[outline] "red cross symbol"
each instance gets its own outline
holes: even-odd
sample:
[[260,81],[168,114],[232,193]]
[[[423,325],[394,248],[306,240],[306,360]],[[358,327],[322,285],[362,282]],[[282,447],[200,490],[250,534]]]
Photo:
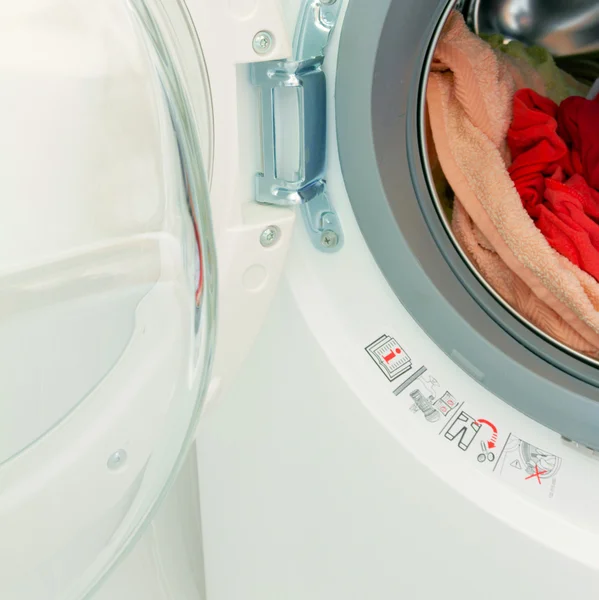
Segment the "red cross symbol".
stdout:
[[542,471],[539,471],[538,465],[535,465],[535,472],[524,479],[527,480],[532,478],[536,478],[538,481],[539,485],[541,485],[541,481],[540,476],[546,474],[547,472],[546,470]]

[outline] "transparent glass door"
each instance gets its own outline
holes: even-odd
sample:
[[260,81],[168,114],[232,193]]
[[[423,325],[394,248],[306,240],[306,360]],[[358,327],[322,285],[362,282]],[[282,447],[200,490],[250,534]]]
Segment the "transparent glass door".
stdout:
[[198,40],[182,0],[21,0],[0,2],[0,494],[0,597],[12,600],[78,600],[87,596],[134,542],[168,488],[191,442],[208,384],[214,342],[216,274],[208,192],[212,143],[212,121],[208,78]]

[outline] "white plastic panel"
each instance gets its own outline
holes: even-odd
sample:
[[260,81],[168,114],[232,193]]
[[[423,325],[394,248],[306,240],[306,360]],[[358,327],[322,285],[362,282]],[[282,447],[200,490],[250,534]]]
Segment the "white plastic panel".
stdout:
[[171,491],[158,512],[151,526],[135,546],[131,553],[89,600],[206,600],[203,563],[202,534],[199,510],[197,464],[193,452],[188,458]]
[[[289,600],[342,598],[411,599],[458,598],[466,600],[540,597],[559,600],[566,594],[590,598],[599,583],[598,539],[599,521],[592,500],[599,490],[599,463],[564,445],[559,436],[527,418],[485,390],[430,340],[396,299],[370,255],[351,210],[335,148],[334,120],[330,120],[331,158],[327,175],[331,194],[346,226],[347,243],[343,251],[324,260],[305,239],[295,238],[284,284],[273,304],[269,322],[230,394],[214,407],[202,424],[198,443],[208,596],[214,600],[284,598]],[[431,392],[450,392],[468,414],[496,425],[495,460],[479,460],[482,444],[492,442],[493,430],[486,424],[476,429],[476,440],[445,437],[442,420],[428,421],[409,394],[419,381],[397,394],[393,393],[424,365],[439,385]],[[385,333],[396,341],[408,355],[411,369],[387,376],[365,349]],[[561,459],[560,469],[545,476],[543,463],[539,461],[539,480],[519,456],[507,456],[516,437]]]
[[[258,92],[251,83],[249,75],[249,62],[285,57],[291,54],[291,25],[283,23],[280,0],[262,0],[234,5],[227,2],[215,2],[211,0],[186,0],[205,57],[213,106],[214,140],[210,188],[213,224],[218,252],[219,293],[218,304],[219,322],[212,385],[208,399],[215,398],[221,391],[224,384],[230,382],[250,350],[257,334],[267,318],[271,300],[276,292],[293,234],[295,215],[293,210],[256,204],[255,176],[261,169],[260,137],[261,133]],[[253,34],[267,29],[279,41],[266,53],[259,56],[252,47]],[[260,241],[262,232],[273,225],[281,231],[277,243],[265,248]],[[252,4],[251,14],[245,9]],[[240,18],[241,12],[250,16]]]
[[[331,195],[343,220],[348,242],[341,253],[324,258],[299,236],[295,238],[285,279],[252,354],[230,394],[213,406],[201,426],[198,444],[208,597],[212,600],[282,598],[289,600],[345,598],[398,599],[460,598],[465,600],[540,597],[557,600],[567,595],[592,598],[599,581],[599,521],[593,501],[599,490],[599,463],[564,444],[559,435],[539,425],[489,393],[428,338],[400,303],[376,266],[353,215],[337,155],[334,117],[329,120],[331,147],[327,178]],[[409,393],[419,384],[436,399],[449,392],[480,425],[470,430],[477,438],[446,437],[442,419],[428,420]],[[385,334],[394,339],[409,356],[409,370],[386,371],[365,350]],[[516,437],[562,461],[558,472],[543,458],[527,473],[526,456],[510,456]],[[424,366],[430,376],[399,389]],[[490,442],[494,444],[494,460],[488,454]],[[333,43],[329,76],[335,63]],[[497,438],[486,422],[497,427]]]
[[[201,11],[206,24],[210,24],[211,34],[201,39],[208,45],[233,58],[236,63],[246,63],[290,57],[291,47],[289,31],[283,18],[281,0],[224,0],[220,2],[204,2],[200,0],[190,0],[189,4],[194,15],[194,7]],[[270,35],[271,43],[266,51],[256,53],[253,42],[254,36],[260,32],[266,32]]]

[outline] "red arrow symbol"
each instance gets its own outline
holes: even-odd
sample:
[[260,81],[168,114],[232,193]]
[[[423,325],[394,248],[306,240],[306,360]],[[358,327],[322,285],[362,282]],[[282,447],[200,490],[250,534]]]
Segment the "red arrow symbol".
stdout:
[[478,419],[477,422],[478,424],[483,425],[483,424],[489,426],[493,432],[489,441],[487,445],[489,449],[495,448],[496,444],[498,431],[496,426],[488,420],[484,419]]
[[493,431],[495,435],[496,433],[497,435],[498,431],[495,425],[487,420],[483,419],[479,419],[478,418],[477,423],[481,424],[485,424],[488,425]]

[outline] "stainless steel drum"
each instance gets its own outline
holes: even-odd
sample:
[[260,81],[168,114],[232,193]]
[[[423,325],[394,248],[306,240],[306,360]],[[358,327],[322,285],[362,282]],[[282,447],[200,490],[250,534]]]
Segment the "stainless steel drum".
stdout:
[[474,30],[478,33],[499,33],[507,37],[519,40],[530,45],[541,45],[556,56],[585,53],[599,50],[599,2],[595,0],[471,0],[465,8]]

